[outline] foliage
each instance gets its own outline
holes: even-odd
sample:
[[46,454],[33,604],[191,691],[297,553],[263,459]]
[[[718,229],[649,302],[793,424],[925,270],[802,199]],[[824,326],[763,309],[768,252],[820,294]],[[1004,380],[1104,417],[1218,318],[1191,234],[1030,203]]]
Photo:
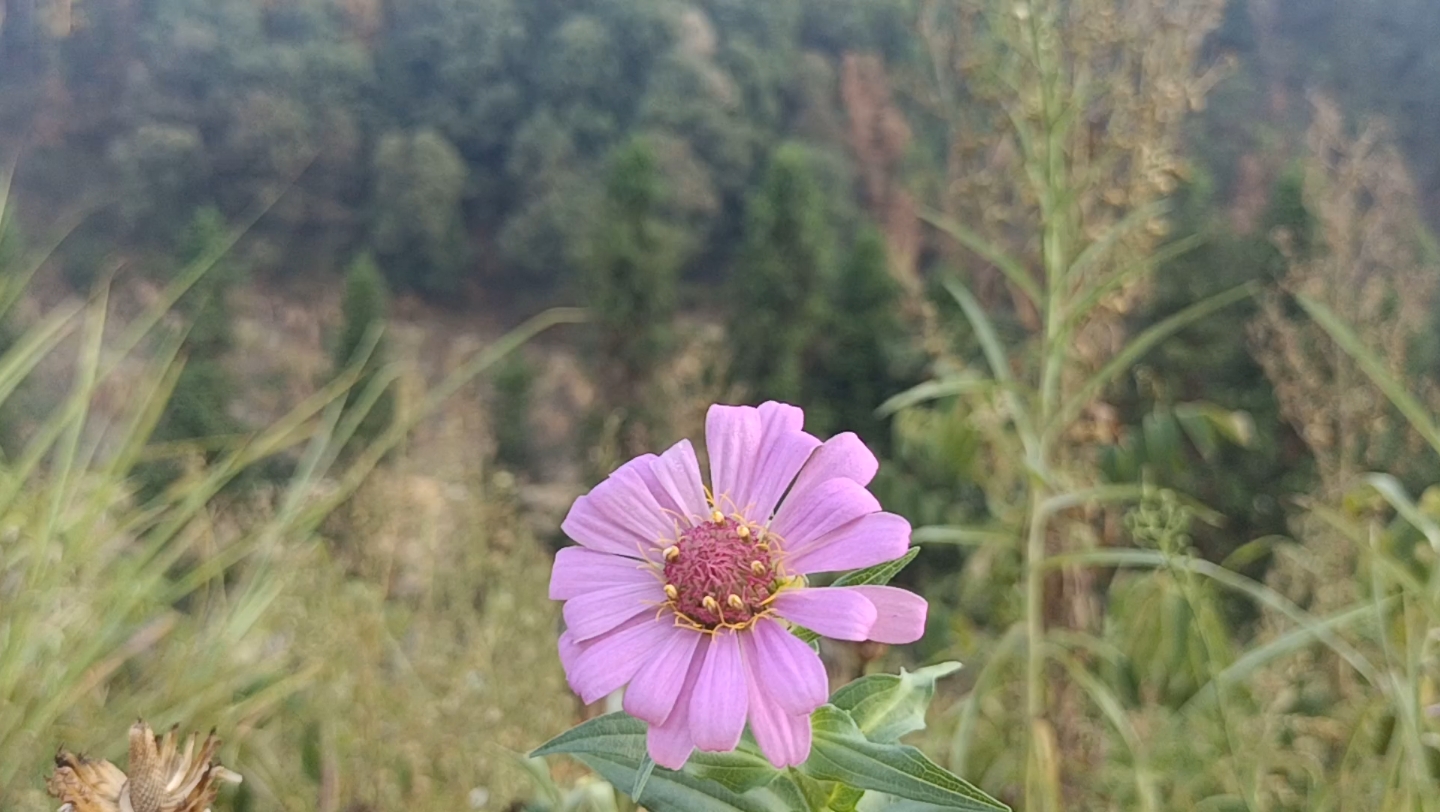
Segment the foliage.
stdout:
[[[1100,467],[1108,481],[1148,482],[1188,494],[1225,517],[1218,527],[1202,523],[1193,530],[1197,546],[1218,561],[1251,539],[1286,532],[1284,505],[1290,494],[1309,490],[1314,468],[1298,438],[1284,426],[1272,387],[1247,338],[1247,327],[1260,308],[1253,302],[1242,302],[1193,325],[1157,347],[1117,387],[1113,399],[1121,432],[1101,454]],[[1175,199],[1175,239],[1160,249],[1166,258],[1158,265],[1147,301],[1129,315],[1126,327],[1134,333],[1160,322],[1194,302],[1248,281],[1272,285],[1284,274],[1285,256],[1270,235],[1293,234],[1295,250],[1302,251],[1309,216],[1299,202],[1300,180],[1291,172],[1277,183],[1257,231],[1238,235],[1226,218],[1218,216],[1213,188],[1202,177],[1180,189]],[[1208,432],[1223,442],[1208,442],[1194,432],[1206,433],[1205,423],[1219,431]]]
[[496,443],[495,457],[499,464],[519,473],[528,473],[533,471],[537,462],[532,431],[530,424],[534,405],[533,392],[536,369],[522,354],[517,353],[506,360],[497,370],[494,377],[494,402],[491,409]]
[[744,244],[728,297],[729,334],[733,352],[730,375],[761,398],[801,402],[806,362],[823,319],[823,292],[828,282],[836,243],[826,205],[809,153],[799,144],[786,144],[775,152],[761,185],[747,204]]
[[833,283],[826,286],[828,302],[813,340],[813,361],[805,371],[804,396],[815,430],[824,437],[846,430],[856,432],[878,454],[886,456],[890,446],[887,422],[876,414],[876,409],[902,388],[897,357],[907,336],[899,318],[899,290],[889,273],[886,243],[874,228],[863,230]]
[[[113,748],[114,713],[221,725],[247,776],[240,809],[457,808],[520,786],[489,745],[524,748],[566,722],[530,526],[554,529],[540,503],[575,486],[553,418],[589,397],[514,357],[498,373],[489,410],[416,436],[468,457],[460,477],[423,454],[398,453],[323,530],[340,544],[318,545],[311,505],[354,492],[376,445],[398,442],[392,396],[408,346],[371,346],[386,284],[489,325],[516,301],[580,298],[600,318],[581,330],[599,388],[598,444],[653,447],[706,399],[793,398],[825,433],[856,428],[884,457],[874,492],[912,522],[924,551],[903,577],[931,598],[931,635],[904,658],[965,659],[967,669],[938,689],[933,726],[915,734],[931,757],[1024,809],[1429,809],[1435,805],[1434,543],[1435,258],[1437,89],[1436,16],[1429,0],[1030,0],[154,0],[10,2],[0,26],[0,142],[24,145],[26,206],[0,215],[0,426],[10,508],[1,503],[0,696],[0,805],[40,809],[33,781],[57,731],[72,745]],[[347,263],[347,311],[329,379],[282,434],[234,419],[268,380],[233,378],[253,315],[231,319],[231,305],[336,283]],[[533,808],[624,803],[604,784],[559,763]],[[261,450],[295,472],[264,488],[211,492],[254,471]],[[455,443],[450,426],[473,438],[493,428],[496,462],[555,482],[488,477],[485,441]],[[113,275],[121,281],[98,358],[84,379]],[[147,270],[178,307],[162,318],[133,269]],[[49,282],[52,255],[72,290],[94,297],[83,313]],[[239,250],[216,259],[232,224],[255,220]],[[236,296],[240,267],[265,277],[253,296]],[[57,249],[69,212],[99,208]],[[786,775],[808,804],[815,787]],[[1337,101],[1306,104],[1311,87]]]
[[[980,546],[1010,545],[1021,557],[1018,606],[997,583],[988,585],[993,602],[1019,610],[1013,617],[993,618],[1024,642],[1021,679],[972,693],[952,761],[961,771],[985,770],[1031,812],[1061,809],[1062,784],[1084,767],[1074,760],[1061,761],[1057,741],[1075,734],[1086,696],[1115,727],[1135,766],[1132,776],[1142,809],[1159,809],[1145,752],[1126,720],[1117,718],[1106,686],[1070,668],[1102,615],[1094,603],[1094,576],[1077,567],[1060,570],[1064,592],[1048,576],[1057,552],[1097,544],[1097,530],[1074,509],[1134,499],[1138,487],[1096,485],[1093,469],[1084,464],[1087,441],[1101,421],[1105,390],[1164,338],[1249,295],[1244,287],[1205,298],[1128,340],[1117,328],[1120,314],[1139,297],[1164,225],[1156,200],[1173,189],[1180,170],[1177,122],[1190,94],[1202,95],[1208,84],[1197,58],[1202,34],[1219,23],[1223,3],[1191,3],[1182,22],[1160,23],[1162,3],[1129,12],[1136,25],[1111,28],[1086,24],[1087,12],[1101,16],[1107,8],[1049,3],[928,5],[922,31],[937,69],[930,98],[945,129],[946,186],[931,221],[953,240],[952,257],[972,274],[946,284],[974,333],[989,377],[964,370],[959,359],[941,358],[940,376],[908,403],[950,394],[965,397],[980,431],[988,524],[960,537]],[[1006,695],[1003,706],[1024,708],[1024,717],[1000,724],[1019,732],[1025,758],[988,750],[983,767],[970,756],[976,739],[975,712],[991,689]],[[1011,319],[1020,337],[1007,349],[992,313]],[[984,672],[1006,667],[1003,644],[996,643]],[[1075,681],[1075,694],[1057,688],[1061,668]],[[1133,54],[1139,70],[1121,68]],[[976,556],[970,563],[982,566],[994,560]]]
[[[1292,250],[1280,287],[1284,294],[1307,296],[1365,331],[1365,343],[1382,348],[1393,374],[1411,379],[1413,391],[1426,392],[1436,385],[1427,373],[1434,340],[1426,337],[1436,311],[1434,243],[1420,217],[1413,187],[1399,155],[1374,122],[1351,139],[1340,110],[1317,97],[1305,166],[1304,197],[1307,210],[1313,214],[1319,239],[1307,256]],[[1299,321],[1279,294],[1266,298],[1252,329],[1258,358],[1274,385],[1281,411],[1313,454],[1323,489],[1332,496],[1350,489],[1361,470],[1385,468],[1411,479],[1433,480],[1436,470],[1407,471],[1408,462],[1421,457],[1422,439],[1396,420],[1381,393],[1363,382],[1349,357],[1314,325]],[[1435,401],[1434,393],[1421,395]]]
[[153,434],[156,440],[174,444],[175,451],[168,457],[145,462],[134,471],[142,484],[142,495],[151,496],[183,475],[189,457],[213,462],[242,427],[228,412],[237,385],[225,365],[228,352],[232,349],[232,318],[228,304],[229,293],[239,280],[235,264],[221,255],[228,243],[228,228],[220,212],[210,207],[197,212],[180,236],[176,252],[183,274],[196,267],[206,267],[206,273],[177,301],[176,312],[188,321],[179,350],[183,364]]
[[656,377],[671,348],[670,325],[675,315],[677,274],[688,247],[684,232],[661,217],[666,192],[652,146],[641,139],[617,147],[610,159],[600,216],[581,261],[587,297],[593,313],[594,336],[592,361],[602,411],[617,418],[622,453],[631,454],[654,445],[654,434],[665,432],[661,420],[667,405],[659,401]]
[[[335,373],[340,374],[352,364],[361,363],[361,372],[346,402],[347,408],[356,409],[363,398],[369,402],[356,428],[353,443],[363,445],[371,442],[387,428],[394,418],[395,394],[385,376],[387,346],[382,336],[388,309],[388,291],[380,268],[368,254],[360,254],[352,260],[347,271],[341,309],[341,331],[336,340],[332,352],[332,365]],[[379,387],[379,393],[369,391],[372,387]]]
[[395,275],[432,294],[456,293],[468,259],[460,207],[466,183],[466,167],[457,150],[435,130],[422,130],[412,133],[390,133],[382,138],[375,155],[374,218],[370,240],[380,262]]

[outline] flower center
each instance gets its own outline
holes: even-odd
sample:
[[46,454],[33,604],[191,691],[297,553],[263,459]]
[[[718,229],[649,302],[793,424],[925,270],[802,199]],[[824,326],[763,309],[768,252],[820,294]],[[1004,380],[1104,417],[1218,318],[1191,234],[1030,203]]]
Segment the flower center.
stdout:
[[676,544],[664,550],[665,592],[674,611],[700,628],[743,627],[766,611],[766,603],[777,590],[783,579],[777,568],[777,553],[763,533],[731,518],[721,516],[717,513],[711,520],[683,530]]

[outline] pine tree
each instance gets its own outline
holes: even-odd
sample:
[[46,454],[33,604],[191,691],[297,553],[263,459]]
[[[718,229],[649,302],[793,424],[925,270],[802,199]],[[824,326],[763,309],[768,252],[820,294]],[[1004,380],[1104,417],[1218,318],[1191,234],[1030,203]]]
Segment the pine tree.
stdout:
[[[190,323],[181,351],[186,364],[177,380],[165,413],[155,431],[157,439],[169,441],[210,439],[237,432],[241,426],[227,411],[236,387],[223,363],[223,357],[233,346],[233,337],[228,295],[235,283],[238,271],[232,262],[221,257],[176,305]],[[215,208],[206,207],[196,213],[181,235],[176,258],[182,268],[208,260],[225,240],[228,228],[223,217]]]
[[656,401],[655,376],[671,351],[671,322],[674,314],[676,279],[683,260],[685,242],[682,232],[663,218],[665,191],[652,148],[639,137],[616,148],[610,157],[603,208],[581,262],[585,290],[593,313],[595,367],[604,411],[619,418],[620,451],[627,452],[649,445],[648,436],[661,429],[663,409]]
[[754,399],[801,400],[805,363],[823,316],[823,280],[834,250],[835,235],[829,221],[827,202],[803,146],[786,144],[777,150],[760,188],[748,203],[742,256],[732,281],[729,339],[733,352],[731,375],[734,381],[748,386]]
[[809,408],[807,422],[823,435],[848,430],[857,432],[873,449],[882,450],[889,446],[885,421],[874,413],[883,401],[902,388],[890,352],[903,342],[905,333],[898,314],[899,291],[887,268],[887,249],[883,236],[872,226],[862,230],[834,285],[830,286],[829,305],[816,341],[813,364],[806,372],[804,401]]
[[[360,254],[352,260],[347,269],[342,304],[342,327],[332,351],[332,364],[337,374],[356,360],[356,355],[363,350],[372,330],[383,327],[387,316],[389,293],[381,270],[369,254]],[[387,388],[362,419],[351,442],[351,446],[372,440],[389,427],[394,415],[394,391]],[[355,406],[372,384],[386,360],[386,348],[382,337],[365,359],[359,376],[347,397],[347,408]]]
[[496,443],[496,461],[515,472],[530,472],[535,462],[530,422],[535,369],[520,351],[516,351],[507,357],[497,369],[494,378],[493,420]]
[[[242,431],[242,424],[228,412],[236,387],[223,358],[233,346],[232,321],[227,295],[238,280],[239,269],[225,257],[215,258],[227,238],[228,227],[222,215],[211,206],[198,210],[179,236],[175,258],[179,269],[191,268],[196,262],[212,262],[210,268],[177,303],[177,309],[189,325],[178,355],[184,365],[151,438],[164,443],[195,443],[207,462],[221,452],[225,437]],[[181,467],[176,459],[164,459],[140,465],[135,472],[144,497],[154,496],[181,475]]]

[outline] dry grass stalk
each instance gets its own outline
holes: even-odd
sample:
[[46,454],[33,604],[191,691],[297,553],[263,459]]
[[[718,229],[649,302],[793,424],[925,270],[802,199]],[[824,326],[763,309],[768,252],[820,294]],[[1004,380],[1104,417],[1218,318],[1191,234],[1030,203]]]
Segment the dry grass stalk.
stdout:
[[[1287,296],[1303,295],[1327,307],[1353,328],[1388,363],[1390,374],[1413,383],[1417,394],[1433,404],[1439,400],[1433,383],[1412,380],[1410,367],[1415,339],[1429,328],[1436,295],[1435,262],[1427,257],[1415,191],[1404,162],[1381,124],[1371,122],[1350,138],[1341,109],[1325,98],[1315,97],[1305,173],[1305,202],[1324,244],[1303,256],[1289,235],[1278,235],[1292,256],[1280,292],[1263,300],[1261,314],[1250,327],[1254,353],[1274,387],[1281,411],[1309,447],[1317,463],[1324,498],[1334,498],[1349,489],[1360,472],[1393,466],[1402,456],[1420,456],[1426,447],[1420,436],[1392,419],[1393,410],[1385,396],[1359,370],[1354,361],[1316,325],[1287,311]],[[1397,446],[1380,441],[1398,436]]]

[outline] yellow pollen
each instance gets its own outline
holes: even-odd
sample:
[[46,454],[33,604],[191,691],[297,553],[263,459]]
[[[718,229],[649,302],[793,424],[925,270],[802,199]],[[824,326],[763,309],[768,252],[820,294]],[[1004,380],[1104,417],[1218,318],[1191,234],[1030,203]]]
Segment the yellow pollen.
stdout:
[[737,529],[737,535],[743,539],[747,539],[751,536],[751,532],[748,526],[742,524]]
[[680,555],[680,548],[676,545],[670,545],[663,550],[663,555],[666,561],[674,562]]
[[719,602],[712,596],[706,595],[702,601],[702,605],[709,611],[713,613],[718,613],[719,609]]
[[716,524],[723,524],[725,520],[723,513],[717,509],[712,512],[711,517],[712,522]]
[[771,548],[768,542],[762,541],[756,544],[756,549],[765,552],[769,552]]
[[757,560],[751,562],[750,569],[757,576],[762,576],[766,574],[766,569],[763,563]]
[[738,595],[730,594],[727,599],[727,603],[733,608],[737,610],[743,610],[745,606],[743,600]]
[[664,591],[668,599],[672,601],[676,600],[678,597],[678,589],[672,584],[665,584]]

